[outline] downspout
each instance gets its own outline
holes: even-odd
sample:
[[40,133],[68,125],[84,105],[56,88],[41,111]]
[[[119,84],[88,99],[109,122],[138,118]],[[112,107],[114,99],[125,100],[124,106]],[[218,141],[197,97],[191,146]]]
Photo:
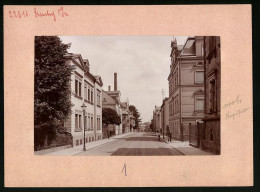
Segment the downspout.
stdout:
[[[206,99],[207,101],[206,90],[206,38],[204,35],[203,40],[203,51],[204,57],[203,55],[204,61],[204,118],[202,120],[206,118],[206,111],[207,107],[206,109],[207,102]],[[202,146],[202,140],[206,139],[205,138],[205,129],[206,125],[205,121],[204,121],[202,129],[200,135],[201,139],[200,140],[200,146]]]
[[[181,94],[182,92],[181,77],[181,63],[179,59],[178,63],[179,61],[179,79],[180,93],[180,124],[179,125],[181,129],[183,129],[182,122],[182,98]],[[180,130],[182,134],[182,139],[183,137],[183,130]]]
[[205,42],[205,38],[206,38],[204,35],[203,40],[203,52],[204,58],[203,56],[204,62],[204,117],[205,119],[206,105],[206,51],[205,47],[206,49]]
[[95,142],[96,140],[96,135],[97,123],[96,110],[97,104],[97,100],[96,95],[97,97],[96,90],[96,80],[94,80],[94,96],[93,94],[94,100],[94,132]]

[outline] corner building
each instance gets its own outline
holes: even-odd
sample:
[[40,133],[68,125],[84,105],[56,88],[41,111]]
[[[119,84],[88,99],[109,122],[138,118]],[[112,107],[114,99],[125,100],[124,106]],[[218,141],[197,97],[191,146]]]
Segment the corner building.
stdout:
[[[64,56],[68,65],[75,67],[71,75],[71,113],[65,123],[65,127],[67,131],[71,133],[73,138],[73,146],[83,145],[83,142],[90,142],[102,139],[102,88],[103,84],[100,76],[95,76],[90,73],[90,67],[89,63],[87,59],[84,60],[80,54],[75,54],[69,53]],[[84,103],[86,106],[85,116],[83,115],[83,111],[81,107]],[[83,136],[84,134],[84,128],[85,130],[85,141]]]
[[201,120],[204,116],[204,71],[203,42],[203,37],[195,36],[197,37],[189,37],[184,45],[177,45],[176,39],[171,42],[171,48],[172,48],[170,56],[171,58],[170,73],[168,77],[169,89],[169,129],[172,133],[172,138],[179,140],[189,140],[189,126],[197,124],[198,122],[202,122]]

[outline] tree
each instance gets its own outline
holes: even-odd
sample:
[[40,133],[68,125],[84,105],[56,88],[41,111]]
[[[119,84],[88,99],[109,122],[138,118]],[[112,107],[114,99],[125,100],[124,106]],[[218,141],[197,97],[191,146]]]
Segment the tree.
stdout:
[[129,109],[132,113],[135,118],[135,124],[134,129],[138,129],[139,131],[139,125],[141,121],[140,114],[137,109],[134,105],[130,105],[129,108]]
[[66,64],[64,57],[64,55],[67,51],[70,45],[62,43],[59,37],[55,36],[36,36],[35,40],[34,81],[34,127],[35,145],[43,145],[45,139],[48,138],[48,141],[52,140],[55,136],[57,131],[63,128],[64,121],[68,116],[70,112],[71,107],[70,98],[70,80],[72,71],[72,67]]
[[118,115],[116,111],[110,108],[102,108],[102,123],[106,125],[110,124],[114,124],[119,125],[121,124],[121,119],[119,115]]

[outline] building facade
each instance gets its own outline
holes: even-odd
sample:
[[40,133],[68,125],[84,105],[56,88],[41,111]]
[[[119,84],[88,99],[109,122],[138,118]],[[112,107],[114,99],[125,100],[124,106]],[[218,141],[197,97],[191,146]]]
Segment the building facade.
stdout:
[[[64,56],[67,64],[73,66],[73,72],[71,76],[71,102],[72,106],[71,109],[71,113],[65,123],[65,127],[67,131],[71,133],[73,138],[73,146],[82,145],[84,142],[89,142],[98,140],[102,138],[102,88],[103,84],[100,76],[95,76],[90,73],[90,65],[88,60],[83,60],[80,54],[75,54],[69,53]],[[84,103],[86,106],[85,115],[81,107]],[[84,140],[84,128],[85,130],[85,141]]]
[[153,111],[153,130],[151,131],[155,132],[159,132],[160,130],[160,120],[159,116],[160,117],[159,115],[160,111],[160,107],[156,106],[155,107]]
[[[103,96],[102,105],[103,107],[110,108],[116,111],[119,116],[120,116],[122,122],[122,113],[121,103],[120,100],[121,96],[121,92],[117,90],[117,73],[114,73],[114,91],[111,91],[110,87],[109,85],[108,91],[102,91],[102,98]],[[120,124],[121,125],[109,125],[111,132],[111,127],[114,127],[112,128],[113,130],[115,135],[119,135],[123,133],[122,130],[122,123]]]
[[122,112],[122,133],[128,133],[133,131],[133,127],[135,126],[134,119],[135,119],[133,115],[129,109],[129,101],[127,100],[126,102],[122,102],[120,103]]
[[168,97],[164,99],[162,104],[161,107],[161,123],[162,133],[163,135],[167,135],[169,131],[169,101]]
[[201,120],[204,116],[204,71],[203,42],[203,37],[195,36],[197,37],[189,37],[184,45],[185,46],[177,45],[176,39],[171,42],[171,46],[172,50],[170,56],[171,58],[170,73],[168,77],[169,89],[169,129],[172,133],[173,138],[180,140],[189,140],[189,126],[197,124],[197,122],[202,122]]
[[160,115],[161,111],[161,107],[159,107],[155,106],[153,112],[153,121],[154,127],[153,125],[154,130],[152,131],[160,133],[161,127],[161,117]]
[[221,64],[220,53],[220,37],[212,36],[204,37],[205,61],[205,116],[203,120],[204,122],[204,130],[202,134],[201,144],[201,148],[216,154],[220,154],[220,137],[221,139],[220,132],[220,97],[221,77],[220,68]]

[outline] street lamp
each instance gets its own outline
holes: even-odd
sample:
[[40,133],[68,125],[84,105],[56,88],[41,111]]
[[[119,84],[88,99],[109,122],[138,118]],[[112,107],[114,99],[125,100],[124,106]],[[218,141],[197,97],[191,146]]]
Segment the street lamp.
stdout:
[[83,101],[83,105],[81,107],[83,111],[83,121],[84,135],[84,140],[83,144],[84,142],[83,147],[83,151],[86,151],[85,142],[86,141],[85,138],[85,110],[87,107],[84,103]]

